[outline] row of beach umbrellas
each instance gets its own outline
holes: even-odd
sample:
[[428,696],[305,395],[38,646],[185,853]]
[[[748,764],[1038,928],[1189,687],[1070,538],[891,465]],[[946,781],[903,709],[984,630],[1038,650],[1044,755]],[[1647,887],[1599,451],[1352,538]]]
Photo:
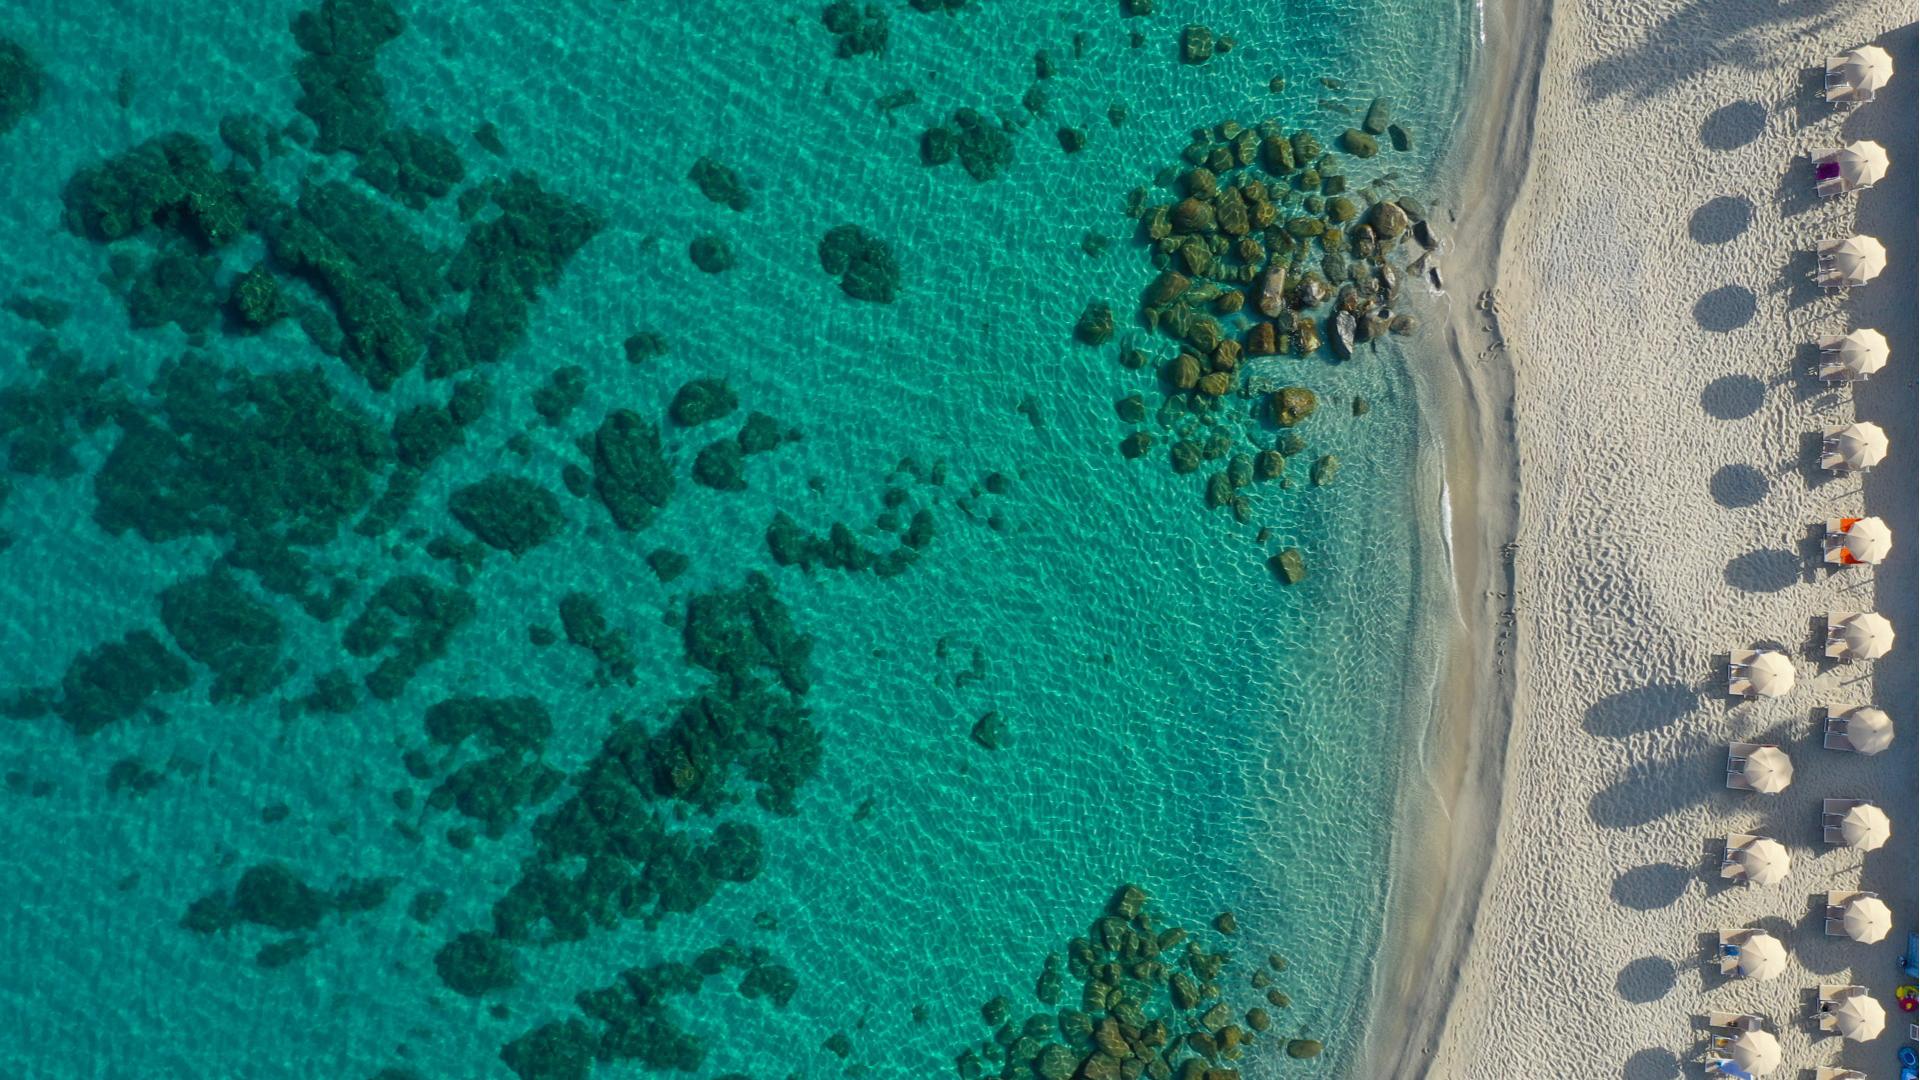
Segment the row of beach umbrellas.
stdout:
[[[1705,1059],[1709,1075],[1755,1077],[1771,1073],[1783,1063],[1780,1043],[1755,1014],[1713,1013],[1708,1020],[1715,1032]],[[1854,1042],[1877,1038],[1887,1026],[1886,1008],[1862,985],[1820,985],[1816,1018],[1820,1029]],[[1871,187],[1886,176],[1890,164],[1884,146],[1865,140],[1814,154],[1817,193],[1828,198]],[[1856,382],[1884,368],[1891,354],[1887,338],[1877,330],[1859,329],[1819,340],[1820,364],[1812,373],[1826,383]],[[1840,662],[1871,661],[1887,655],[1895,641],[1892,624],[1878,612],[1834,612],[1827,615],[1823,658]],[[1842,290],[1871,281],[1886,269],[1887,252],[1877,239],[1859,235],[1819,243],[1814,280],[1824,288]],[[1721,973],[1729,978],[1771,980],[1784,974],[1789,963],[1786,944],[1762,929],[1721,930],[1717,955]],[[1828,60],[1824,97],[1832,103],[1869,102],[1892,79],[1892,59],[1884,49],[1869,44]],[[1833,568],[1880,564],[1892,552],[1892,530],[1877,516],[1830,519],[1825,528],[1824,562]],[[1825,799],[1821,828],[1826,843],[1865,852],[1883,847],[1891,836],[1891,820],[1884,809],[1867,800]],[[1737,651],[1730,659],[1727,690],[1736,697],[1781,698],[1792,692],[1797,681],[1793,659],[1777,648]],[[1793,860],[1786,846],[1771,837],[1740,834],[1727,837],[1721,877],[1757,886],[1778,885],[1789,875]],[[1822,743],[1827,749],[1872,755],[1888,750],[1894,739],[1894,721],[1883,709],[1864,705],[1828,709]],[[1889,905],[1868,891],[1837,891],[1827,894],[1825,933],[1868,944],[1884,940],[1893,927]],[[1873,423],[1858,421],[1824,430],[1819,464],[1836,473],[1865,471],[1881,463],[1890,448],[1885,431]],[[1791,757],[1776,745],[1735,743],[1729,747],[1727,786],[1769,795],[1784,791],[1794,778]],[[1818,1070],[1819,1080],[1864,1080],[1857,1070],[1828,1067]]]

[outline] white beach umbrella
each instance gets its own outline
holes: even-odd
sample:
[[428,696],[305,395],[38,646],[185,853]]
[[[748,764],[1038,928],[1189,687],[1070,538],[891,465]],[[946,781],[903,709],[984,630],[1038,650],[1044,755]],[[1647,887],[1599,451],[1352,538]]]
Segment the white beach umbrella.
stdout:
[[1890,529],[1883,520],[1877,517],[1866,517],[1857,520],[1844,530],[1841,542],[1842,549],[1857,562],[1875,564],[1882,562],[1891,551],[1892,537]]
[[1776,840],[1763,837],[1752,840],[1735,851],[1735,858],[1747,881],[1759,885],[1773,885],[1785,879],[1791,868],[1791,857],[1786,848]]
[[1776,746],[1761,746],[1752,751],[1747,757],[1742,767],[1742,774],[1754,790],[1764,794],[1776,794],[1788,787],[1793,777],[1793,765],[1787,754]]
[[1846,714],[1846,737],[1849,744],[1857,752],[1868,755],[1878,754],[1890,746],[1894,737],[1893,723],[1889,714],[1880,709],[1872,707],[1858,707]]
[[1886,1013],[1883,1005],[1863,988],[1858,988],[1829,1009],[1829,1013],[1834,1019],[1836,1028],[1843,1037],[1851,1041],[1862,1042],[1878,1037],[1886,1026]]
[[1891,79],[1893,72],[1893,61],[1887,50],[1875,45],[1865,45],[1828,60],[1828,71],[1855,88],[1877,91],[1885,87]]
[[1870,186],[1885,177],[1889,167],[1888,153],[1879,143],[1868,140],[1859,140],[1829,156],[1826,160],[1838,166],[1840,177],[1848,189]]
[[1755,694],[1768,697],[1780,697],[1792,691],[1795,681],[1794,669],[1790,659],[1782,653],[1771,650],[1758,652],[1747,668],[1746,675]]
[[1764,1075],[1777,1069],[1782,1061],[1781,1049],[1774,1035],[1765,1031],[1756,1029],[1743,1032],[1726,1046],[1727,1057],[1743,1071],[1753,1075]]
[[1787,953],[1783,944],[1776,938],[1764,932],[1755,931],[1737,944],[1739,952],[1735,962],[1736,970],[1741,977],[1759,980],[1770,980],[1784,973],[1787,962]]
[[1873,660],[1884,656],[1890,651],[1894,638],[1893,628],[1886,618],[1873,611],[1846,615],[1830,632],[1832,639],[1840,648],[1840,656],[1849,659]]
[[1885,938],[1891,927],[1891,911],[1884,902],[1873,896],[1857,896],[1847,903],[1843,910],[1842,925],[1847,936],[1860,943],[1875,943]]
[[[1869,469],[1883,461],[1890,447],[1887,433],[1877,424],[1863,421],[1828,430],[1821,464],[1828,469],[1845,468],[1855,470]],[[1867,518],[1862,521],[1878,521],[1878,518]]]
[[1877,239],[1862,235],[1856,235],[1843,240],[1821,242],[1818,250],[1822,260],[1829,266],[1842,284],[1851,285],[1863,284],[1877,277],[1885,268],[1887,255],[1884,246]]
[[1841,835],[1849,847],[1864,851],[1876,850],[1885,844],[1890,836],[1890,821],[1888,815],[1880,808],[1870,803],[1862,803],[1849,809],[1842,818],[1840,826]]
[[1819,344],[1824,356],[1823,375],[1830,378],[1839,375],[1857,379],[1876,372],[1885,366],[1890,356],[1890,345],[1881,331],[1870,329],[1857,329],[1843,336],[1830,336],[1821,340]]

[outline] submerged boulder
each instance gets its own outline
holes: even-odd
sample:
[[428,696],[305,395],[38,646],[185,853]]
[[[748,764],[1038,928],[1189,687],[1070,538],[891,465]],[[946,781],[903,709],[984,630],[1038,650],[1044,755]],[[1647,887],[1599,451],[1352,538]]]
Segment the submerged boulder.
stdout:
[[1318,406],[1317,396],[1307,387],[1290,386],[1282,389],[1271,396],[1271,407],[1276,423],[1283,427],[1293,427],[1314,413]]
[[449,510],[453,517],[488,546],[519,556],[551,539],[565,523],[558,499],[547,488],[526,479],[495,473],[480,481],[457,490],[449,500]]

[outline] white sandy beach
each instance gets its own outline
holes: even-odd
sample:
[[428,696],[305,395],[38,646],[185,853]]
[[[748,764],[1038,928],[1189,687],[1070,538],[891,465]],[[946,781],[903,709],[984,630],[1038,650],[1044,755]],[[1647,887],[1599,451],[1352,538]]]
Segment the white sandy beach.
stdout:
[[[1915,419],[1916,51],[1910,4],[1733,0],[1565,0],[1552,6],[1528,151],[1525,105],[1489,122],[1475,151],[1488,191],[1462,193],[1462,227],[1501,237],[1491,317],[1469,312],[1461,350],[1467,375],[1459,454],[1482,454],[1477,479],[1456,491],[1455,521],[1465,520],[1463,605],[1474,643],[1459,651],[1477,720],[1453,733],[1472,742],[1470,760],[1437,786],[1450,808],[1449,903],[1436,902],[1430,969],[1403,971],[1382,993],[1408,1002],[1410,1043],[1383,1075],[1473,1079],[1577,1074],[1643,1080],[1699,1075],[1708,1009],[1762,1012],[1785,1047],[1784,1077],[1839,1063],[1889,1077],[1913,1016],[1896,1010],[1897,967],[1915,911],[1916,772],[1915,464],[1920,455]],[[1823,391],[1805,375],[1817,337],[1859,326],[1881,328],[1894,346],[1889,368],[1853,390]],[[1806,280],[1814,241],[1858,231],[1883,237],[1892,253],[1886,273],[1846,299],[1823,296]],[[1890,616],[1902,638],[1878,664],[1822,667],[1807,656],[1827,610],[1874,610]],[[1876,102],[1847,112],[1818,102],[1822,58],[1869,41],[1891,50],[1898,74]],[[1861,196],[1815,199],[1808,150],[1874,138],[1892,151],[1892,175]],[[1818,570],[1817,522],[1866,512],[1885,518],[1895,532],[1894,556],[1880,569]],[[1819,1034],[1808,1018],[1816,983],[1863,983],[1889,1010],[1886,1033],[1862,1045]],[[1724,695],[1728,651],[1768,642],[1796,655],[1800,686],[1781,700],[1739,704]],[[1833,479],[1816,469],[1818,430],[1859,417],[1886,427],[1894,452],[1867,478]],[[1789,946],[1788,971],[1772,982],[1728,981],[1708,969],[1718,928],[1764,927]],[[1868,703],[1888,709],[1899,727],[1893,750],[1872,758],[1820,748],[1819,707]],[[1793,853],[1793,873],[1777,887],[1726,886],[1717,876],[1723,837],[1738,831],[1775,836]],[[1874,798],[1893,816],[1893,841],[1866,855],[1821,843],[1822,797]],[[1876,946],[1825,936],[1821,916],[1828,889],[1873,889],[1894,909],[1895,931]],[[1779,742],[1797,767],[1793,786],[1774,798],[1724,788],[1728,742]],[[1519,96],[1528,93],[1539,5],[1489,29]],[[1511,639],[1499,625],[1506,576],[1497,556],[1505,516],[1515,518]]]

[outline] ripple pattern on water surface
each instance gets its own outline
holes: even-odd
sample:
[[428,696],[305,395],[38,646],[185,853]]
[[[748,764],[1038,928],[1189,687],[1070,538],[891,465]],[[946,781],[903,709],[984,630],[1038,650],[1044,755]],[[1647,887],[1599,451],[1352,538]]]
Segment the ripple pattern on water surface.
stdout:
[[[31,107],[0,138],[0,243],[12,252],[0,340],[38,363],[0,378],[33,390],[35,425],[8,427],[11,490],[0,507],[0,686],[16,719],[0,743],[9,824],[27,855],[0,867],[1,946],[23,969],[0,990],[1,1066],[25,1074],[496,1076],[651,1022],[653,1064],[768,1077],[865,1065],[877,1075],[945,1075],[992,995],[1021,989],[1123,879],[1141,881],[1176,923],[1236,912],[1239,943],[1287,958],[1276,1028],[1324,1040],[1323,1072],[1354,1061],[1379,931],[1414,620],[1414,353],[1283,361],[1327,403],[1301,436],[1346,463],[1332,486],[1261,489],[1247,526],[1204,508],[1200,478],[1123,459],[1114,400],[1155,387],[1106,346],[1075,346],[1071,329],[1091,299],[1127,312],[1150,276],[1123,207],[1201,124],[1274,115],[1332,141],[1385,95],[1413,142],[1377,162],[1416,192],[1444,144],[1464,74],[1468,6],[1320,0],[1229,7],[1163,3],[1151,18],[1011,2],[887,7],[885,26],[737,0],[706,6],[399,0],[393,28],[374,3],[334,0],[295,34],[295,0],[126,13],[0,4],[0,28],[45,72]],[[176,131],[200,140],[210,172],[162,153],[170,176],[243,178],[218,201],[161,200],[132,237],[63,220],[67,179]],[[922,164],[922,133],[965,109],[1019,119],[993,179]],[[1235,42],[1201,67],[1178,62],[1180,27],[1199,19]],[[1277,545],[1304,551],[1308,579],[1282,588],[1263,559]]]

